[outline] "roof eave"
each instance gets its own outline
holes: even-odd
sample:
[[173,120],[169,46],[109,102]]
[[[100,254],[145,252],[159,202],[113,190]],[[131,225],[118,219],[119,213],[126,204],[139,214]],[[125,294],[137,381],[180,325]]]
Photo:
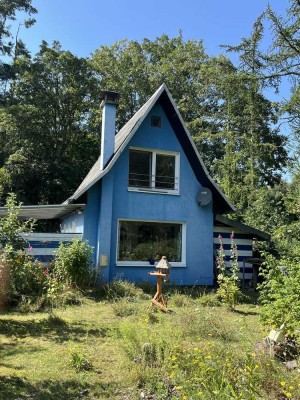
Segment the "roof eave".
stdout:
[[271,235],[267,234],[267,233],[242,223],[241,222],[236,220],[232,220],[222,215],[217,214],[215,217],[215,220],[226,225],[236,228],[242,231],[245,231],[258,237],[259,237],[264,240],[268,241],[271,239]]

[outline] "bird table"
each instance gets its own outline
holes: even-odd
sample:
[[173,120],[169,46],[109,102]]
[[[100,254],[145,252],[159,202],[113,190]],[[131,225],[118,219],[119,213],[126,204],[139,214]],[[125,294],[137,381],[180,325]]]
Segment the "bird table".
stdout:
[[151,303],[159,308],[164,312],[168,312],[172,311],[167,308],[167,301],[163,295],[162,290],[163,286],[163,282],[169,282],[168,277],[169,273],[170,265],[167,261],[166,257],[162,257],[161,261],[160,261],[156,267],[157,271],[153,271],[149,272],[149,275],[158,277],[157,278],[157,290],[155,295],[151,301]]

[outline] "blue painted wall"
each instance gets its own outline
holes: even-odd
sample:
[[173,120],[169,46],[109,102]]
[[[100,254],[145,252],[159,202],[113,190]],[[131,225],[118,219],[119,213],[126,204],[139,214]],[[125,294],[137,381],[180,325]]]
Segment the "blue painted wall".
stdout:
[[87,202],[86,206],[84,210],[84,223],[83,238],[88,241],[89,245],[94,246],[93,261],[94,265],[98,265],[96,260],[97,256],[98,242],[98,223],[101,215],[100,204],[102,188],[102,182],[98,182],[92,186],[88,191],[87,196]]
[[[130,219],[169,222],[181,222],[186,223],[186,267],[176,267],[172,269],[170,278],[173,283],[189,285],[209,285],[213,283],[213,221],[212,204],[201,208],[196,201],[196,196],[201,186],[195,177],[187,159],[161,107],[156,105],[140,127],[127,147],[114,165],[113,170],[102,179],[102,193],[100,197],[99,184],[94,186],[89,190],[87,206],[85,210],[84,233],[84,238],[89,240],[90,244],[94,246],[99,239],[95,260],[99,266],[100,254],[107,254],[109,258],[109,267],[103,268],[103,276],[105,280],[110,280],[120,274],[125,278],[138,282],[153,279],[146,274],[153,269],[153,266],[145,267],[124,267],[116,266],[118,219]],[[180,152],[180,195],[166,195],[149,193],[133,192],[128,191],[128,180],[129,146],[170,151]],[[151,115],[161,116],[161,128],[151,127]]]
[[83,233],[84,225],[84,218],[83,213],[79,214],[77,212],[66,217],[62,220],[61,227],[61,231],[64,233]]

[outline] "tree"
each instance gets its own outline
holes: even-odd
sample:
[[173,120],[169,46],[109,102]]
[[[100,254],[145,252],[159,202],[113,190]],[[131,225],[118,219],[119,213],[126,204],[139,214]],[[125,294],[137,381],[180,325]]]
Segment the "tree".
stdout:
[[16,21],[18,12],[22,12],[30,16],[37,13],[37,9],[32,6],[32,0],[0,0],[0,56],[2,55],[4,59],[0,60],[0,105],[5,103],[8,90],[11,83],[15,76],[14,65],[14,60],[20,55],[29,54],[24,44],[19,38],[19,32],[21,25],[28,28],[36,22],[33,18],[29,18],[19,23],[16,34],[13,34],[10,23]]
[[99,75],[101,86],[121,92],[121,99],[118,111],[118,127],[122,126],[163,82],[167,84],[205,162],[212,175],[217,179],[227,195],[244,210],[249,195],[257,185],[272,184],[279,181],[280,171],[286,162],[285,140],[272,125],[276,120],[276,113],[272,103],[265,98],[256,84],[252,74],[238,71],[227,57],[210,58],[205,52],[202,41],[184,41],[181,32],[177,37],[173,38],[163,35],[152,41],[145,39],[140,43],[125,40],[110,46],[101,46],[93,55],[92,64]]
[[[5,55],[10,55],[14,48],[15,49],[18,44],[18,38],[16,37],[14,42],[14,37],[9,23],[16,20],[16,14],[19,12],[24,12],[30,16],[37,13],[37,9],[32,6],[32,0],[1,0],[0,3],[0,54]],[[35,21],[32,17],[23,21],[23,25],[27,28],[31,26]]]
[[18,200],[28,204],[37,203],[59,203],[65,200],[77,187],[99,154],[99,139],[94,133],[89,124],[90,113],[94,106],[98,106],[96,94],[98,92],[97,81],[86,59],[78,58],[69,52],[61,50],[59,43],[55,42],[51,48],[46,42],[42,42],[40,50],[33,59],[27,56],[20,57],[15,63],[16,73],[16,78],[11,88],[13,98],[12,105],[3,109],[0,118],[0,142],[5,143],[2,153],[3,164],[1,173],[6,177],[6,182],[1,181],[4,192],[13,191],[18,194]]

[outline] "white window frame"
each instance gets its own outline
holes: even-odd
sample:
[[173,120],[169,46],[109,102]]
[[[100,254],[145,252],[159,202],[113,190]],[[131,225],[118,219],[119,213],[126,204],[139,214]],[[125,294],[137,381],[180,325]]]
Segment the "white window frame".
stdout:
[[116,266],[135,267],[147,267],[154,268],[158,263],[158,261],[153,265],[146,261],[118,261],[119,248],[120,228],[120,221],[135,222],[160,223],[177,224],[181,225],[182,229],[181,228],[182,236],[182,262],[170,262],[172,267],[186,267],[186,222],[178,221],[168,221],[152,220],[134,219],[130,219],[122,218],[117,221],[118,226],[117,227],[117,235],[116,258]]
[[[135,147],[129,147],[129,154],[131,150],[143,151],[151,153],[152,158],[151,167],[151,187],[147,188],[143,187],[137,187],[129,186],[128,182],[128,191],[149,193],[162,194],[179,195],[180,179],[180,153],[176,152],[154,149]],[[175,156],[175,189],[169,189],[157,188],[155,187],[156,169],[156,155],[168,155]],[[129,174],[129,168],[128,171]]]

